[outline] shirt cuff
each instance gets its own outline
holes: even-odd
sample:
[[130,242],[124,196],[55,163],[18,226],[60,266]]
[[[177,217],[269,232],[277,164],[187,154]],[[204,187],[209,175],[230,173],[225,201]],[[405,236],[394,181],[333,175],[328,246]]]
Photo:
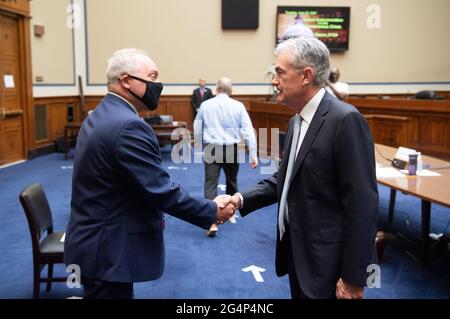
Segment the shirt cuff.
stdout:
[[242,194],[238,192],[234,194],[237,195],[238,195],[240,199],[240,205],[238,209],[242,209],[244,206],[244,200],[242,195],[240,195]]

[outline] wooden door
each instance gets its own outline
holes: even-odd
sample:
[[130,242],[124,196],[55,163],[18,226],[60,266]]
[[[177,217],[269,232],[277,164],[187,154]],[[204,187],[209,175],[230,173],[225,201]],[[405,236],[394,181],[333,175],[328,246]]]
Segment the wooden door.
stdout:
[[24,127],[24,113],[26,110],[26,104],[23,100],[23,81],[20,61],[21,61],[19,46],[19,18],[13,15],[9,15],[0,11],[0,166],[9,163],[17,161],[25,158]]

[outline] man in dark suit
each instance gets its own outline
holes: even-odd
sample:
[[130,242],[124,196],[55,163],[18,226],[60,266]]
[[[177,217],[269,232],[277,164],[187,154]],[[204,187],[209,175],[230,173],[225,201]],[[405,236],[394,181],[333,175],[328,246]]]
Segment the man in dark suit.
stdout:
[[164,267],[164,247],[163,242],[164,212],[206,229],[216,221],[222,222],[232,216],[234,209],[225,196],[217,198],[213,201],[191,197],[180,185],[173,183],[162,165],[162,160],[157,138],[153,130],[139,115],[139,111],[153,110],[157,107],[162,85],[158,80],[158,67],[144,52],[133,49],[124,49],[116,52],[108,62],[107,76],[109,92],[83,123],[78,135],[74,164],[70,221],[67,229],[65,243],[65,264],[77,264],[80,268],[85,298],[131,298],[133,294],[133,282],[153,280],[161,277]]
[[285,104],[297,114],[290,120],[286,136],[285,151],[278,171],[271,177],[258,183],[253,189],[233,195],[233,202],[244,216],[255,210],[278,202],[278,224],[276,250],[276,271],[279,276],[289,274],[292,298],[363,298],[369,266],[376,261],[374,248],[377,225],[378,195],[375,172],[374,145],[366,120],[353,106],[343,103],[323,90],[330,71],[329,51],[322,42],[314,38],[302,37],[288,40],[276,48],[276,74],[272,83],[278,91],[278,102]]
[[191,97],[191,105],[193,109],[193,112],[194,120],[201,104],[201,103],[215,96],[213,94],[211,90],[212,89],[207,88],[206,85],[206,80],[200,77],[199,82],[199,87],[193,91],[193,93]]

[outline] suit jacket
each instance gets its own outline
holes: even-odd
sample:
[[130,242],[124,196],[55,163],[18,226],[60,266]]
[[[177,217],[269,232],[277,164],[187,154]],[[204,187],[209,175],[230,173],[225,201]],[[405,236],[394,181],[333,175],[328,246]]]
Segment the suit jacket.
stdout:
[[[366,120],[355,108],[325,93],[306,134],[300,149],[295,163],[287,199],[289,219],[289,233],[284,235],[282,242],[277,229],[276,270],[279,277],[288,273],[288,253],[291,249],[297,277],[302,290],[309,298],[334,298],[336,283],[341,276],[345,281],[355,285],[366,286],[367,266],[376,261],[374,248],[378,215],[378,194],[375,171],[374,145]],[[244,215],[280,200],[292,141],[293,122],[292,118],[286,135],[285,152],[278,171],[271,177],[258,183],[256,187],[243,193],[244,208],[239,211]]]
[[197,113],[197,109],[200,107],[201,103],[215,96],[213,94],[210,88],[205,87],[204,89],[204,91],[205,89],[203,98],[201,97],[200,92],[200,88],[195,89],[191,97],[191,105],[193,109],[194,115]]
[[171,182],[169,176],[161,165],[162,160],[158,141],[152,128],[136,114],[123,99],[109,93],[85,120],[78,134],[74,164],[70,221],[67,228],[65,243],[65,264],[79,264],[82,276],[89,278],[113,282],[132,282],[152,280],[161,276],[164,266],[163,223],[163,211],[206,229],[215,222],[216,206],[212,201],[193,198],[179,185]]

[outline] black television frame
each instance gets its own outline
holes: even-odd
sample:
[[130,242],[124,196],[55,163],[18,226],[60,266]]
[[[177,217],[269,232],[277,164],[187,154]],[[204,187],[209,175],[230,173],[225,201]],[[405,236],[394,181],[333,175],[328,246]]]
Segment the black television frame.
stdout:
[[331,47],[327,46],[330,52],[343,52],[348,51],[349,47],[350,37],[350,27],[351,7],[347,6],[338,6],[340,7],[334,6],[277,6],[276,17],[275,43],[276,46],[279,43],[278,40],[279,14],[286,10],[297,11],[301,11],[324,10],[322,9],[329,10],[335,10],[337,9],[346,11],[347,17],[346,25],[348,30],[347,35],[347,39],[345,47]]
[[258,29],[259,25],[259,0],[222,0],[221,7],[221,17],[222,29],[226,30],[231,29],[231,30],[246,29]]

